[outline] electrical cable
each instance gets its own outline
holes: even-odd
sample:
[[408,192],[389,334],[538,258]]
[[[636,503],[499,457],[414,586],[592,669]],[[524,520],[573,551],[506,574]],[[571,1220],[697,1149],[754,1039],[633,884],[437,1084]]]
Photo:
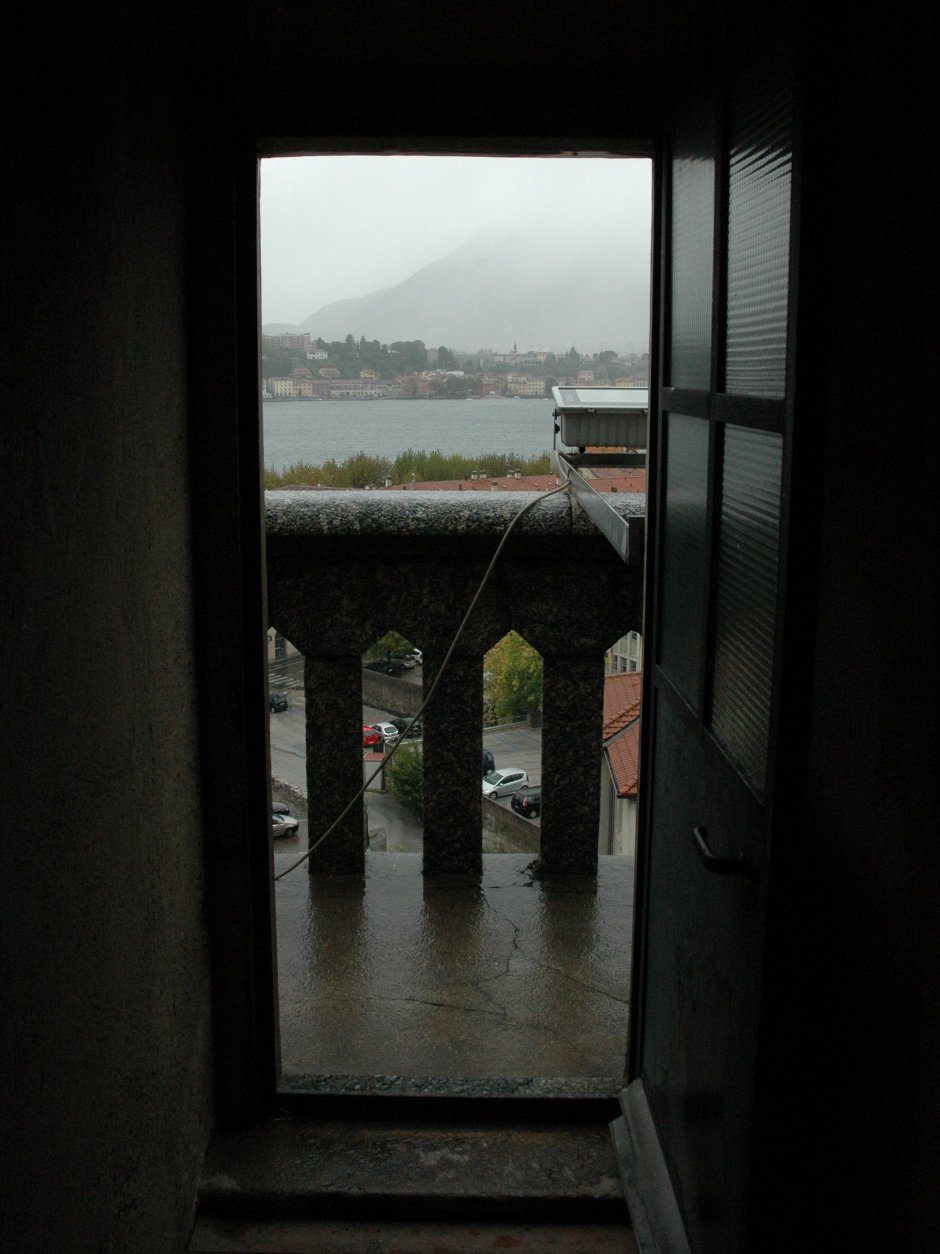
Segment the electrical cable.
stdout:
[[565,483],[536,497],[525,505],[513,518],[503,534],[486,570],[446,652],[435,677],[418,711],[411,719],[391,749],[338,816],[307,851],[289,867],[274,876],[275,881],[280,880],[304,863],[317,848],[328,838],[366,791],[375,778],[382,772],[397,750],[405,741],[407,734],[424,713],[447,667],[458,642],[487,584],[498,559],[514,527],[529,510],[549,497],[568,490],[569,485]]

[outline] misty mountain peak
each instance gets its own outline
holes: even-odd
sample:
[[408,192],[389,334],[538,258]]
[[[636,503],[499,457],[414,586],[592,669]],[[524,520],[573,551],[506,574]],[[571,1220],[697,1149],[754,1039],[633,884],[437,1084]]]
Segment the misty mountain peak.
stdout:
[[585,206],[580,206],[575,221],[561,201],[545,203],[521,221],[506,221],[481,228],[448,255],[426,265],[400,283],[362,296],[324,305],[304,321],[299,329],[327,340],[343,339],[348,333],[382,341],[417,339],[472,351],[481,347],[506,348],[507,341],[564,351],[571,343],[591,352],[603,348],[645,352],[648,343],[650,240],[629,238],[608,206],[598,206],[585,225]]

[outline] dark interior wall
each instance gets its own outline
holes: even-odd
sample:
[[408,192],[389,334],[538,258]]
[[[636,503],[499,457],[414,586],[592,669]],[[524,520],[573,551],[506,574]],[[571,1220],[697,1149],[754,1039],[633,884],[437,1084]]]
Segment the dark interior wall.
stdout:
[[[199,504],[194,530],[203,562],[235,596],[239,522],[233,496],[242,450],[230,447],[213,463],[213,422],[223,439],[237,398],[224,392],[234,353],[208,355],[220,387],[189,353],[195,299],[202,345],[232,333],[231,171],[207,152],[184,177],[180,144],[195,118],[181,115],[179,48],[193,53],[216,125],[269,134],[478,134],[484,150],[496,135],[655,134],[658,102],[682,76],[682,59],[706,58],[705,6],[617,6],[572,17],[568,12],[450,28],[440,6],[428,6],[419,27],[411,11],[391,10],[392,39],[351,12],[346,44],[329,41],[320,6],[268,8],[249,38],[232,29],[231,9],[195,45],[167,3],[150,10],[153,30],[117,8],[96,26],[25,30],[19,46],[7,44],[3,253],[2,608],[5,787],[2,794],[5,1064],[11,1090],[4,1102],[4,1244],[16,1249],[178,1249],[210,1120],[209,980],[203,933],[199,770],[192,638],[213,624],[205,596],[192,617],[191,510],[211,480],[211,509]],[[884,56],[871,56],[830,79],[816,133],[823,222],[816,257],[829,268],[818,380],[825,471],[820,607],[812,685],[808,806],[798,835],[802,866],[791,918],[796,959],[781,983],[781,1089],[791,1086],[776,1128],[826,1202],[830,1225],[867,1222],[883,1233],[929,1233],[937,1115],[926,1050],[938,1027],[929,976],[935,964],[936,836],[930,825],[936,726],[929,575],[932,495],[923,453],[929,410],[920,376],[932,357],[920,242],[933,234],[916,149],[922,137],[911,81],[886,83]],[[242,744],[227,691],[214,714],[222,743]],[[240,758],[217,775],[210,762],[215,807],[239,785]],[[148,51],[162,22],[172,47],[153,74]],[[227,617],[225,655],[238,665],[246,647]],[[215,91],[218,64],[248,69]],[[191,491],[188,441],[195,428],[196,492]],[[193,235],[193,199],[204,213]],[[202,266],[196,287],[183,273]]]
[[88,29],[28,30],[25,44],[9,50],[4,136],[3,277],[2,594],[4,769],[2,839],[4,1005],[3,1246],[14,1251],[181,1249],[210,1120],[209,992],[202,905],[200,802],[195,726],[183,245],[185,228],[179,118],[172,79],[156,82],[130,32],[110,24]]

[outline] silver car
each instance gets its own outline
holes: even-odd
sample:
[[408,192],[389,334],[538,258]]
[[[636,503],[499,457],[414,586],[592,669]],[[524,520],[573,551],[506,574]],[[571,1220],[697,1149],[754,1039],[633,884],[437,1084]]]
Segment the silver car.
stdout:
[[521,787],[528,784],[528,777],[526,772],[520,768],[509,767],[492,770],[482,777],[482,795],[494,798],[509,795]]
[[272,815],[272,837],[295,836],[299,830],[299,820],[287,813],[283,812],[274,812]]

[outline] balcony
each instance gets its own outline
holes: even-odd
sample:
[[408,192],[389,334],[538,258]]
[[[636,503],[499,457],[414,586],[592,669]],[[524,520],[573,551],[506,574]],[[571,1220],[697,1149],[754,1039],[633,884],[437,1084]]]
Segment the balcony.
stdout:
[[[581,511],[563,494],[538,502],[513,531],[423,717],[424,811],[423,854],[389,854],[365,849],[363,804],[360,800],[307,862],[275,885],[283,1088],[305,1092],[468,1093],[611,1095],[620,1087],[626,1045],[634,860],[598,854],[604,651],[617,639],[641,623],[644,498],[622,495],[615,505],[630,527],[633,562],[624,564]],[[529,498],[527,494],[278,491],[267,496],[269,622],[305,655],[308,825],[311,845],[362,786],[362,651],[388,630],[399,631],[424,651],[423,688],[428,691],[504,531]],[[537,853],[484,854],[484,799],[480,787],[482,677],[484,653],[512,628],[539,650],[545,663],[542,747],[543,804]],[[276,852],[276,873],[293,860]]]

